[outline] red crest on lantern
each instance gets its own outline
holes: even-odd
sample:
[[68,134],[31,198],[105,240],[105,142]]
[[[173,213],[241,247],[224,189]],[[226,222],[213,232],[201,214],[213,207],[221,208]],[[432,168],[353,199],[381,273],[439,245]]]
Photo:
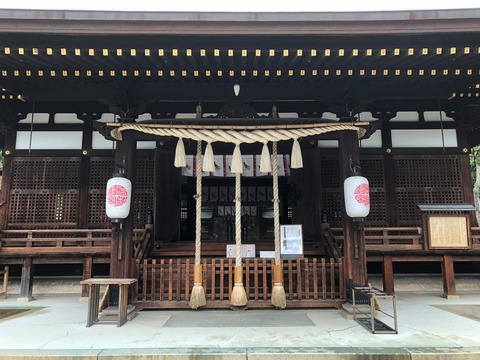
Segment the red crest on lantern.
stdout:
[[370,202],[369,185],[368,181],[365,177],[357,175],[346,178],[344,184],[344,188],[345,206],[347,215],[352,218],[362,218],[366,217],[369,213],[370,207]]

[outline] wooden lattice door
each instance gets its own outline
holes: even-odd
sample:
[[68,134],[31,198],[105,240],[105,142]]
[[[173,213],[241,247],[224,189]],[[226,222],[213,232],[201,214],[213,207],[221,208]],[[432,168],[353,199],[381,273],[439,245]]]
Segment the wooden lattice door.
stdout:
[[10,197],[10,204],[8,222],[7,226],[12,229],[17,228],[71,228],[76,226],[77,216],[79,185],[79,169],[80,159],[76,157],[14,157],[13,162],[13,179]]

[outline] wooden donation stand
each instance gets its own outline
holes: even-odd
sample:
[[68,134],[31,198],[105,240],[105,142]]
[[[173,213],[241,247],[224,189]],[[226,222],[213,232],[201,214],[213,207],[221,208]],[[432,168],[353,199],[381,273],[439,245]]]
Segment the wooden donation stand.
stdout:
[[[354,287],[352,293],[353,318],[361,325],[375,334],[398,334],[398,330],[396,306],[396,296],[393,294],[388,294],[374,287]],[[356,303],[356,299],[360,298],[367,298],[369,303],[368,310]],[[383,300],[391,301],[391,313],[387,313],[387,311],[383,310],[383,306],[389,306],[383,301],[383,305],[380,300]],[[386,324],[386,321],[394,322],[390,325]]]
[[83,285],[87,285],[89,290],[88,303],[87,327],[89,327],[95,323],[99,322],[99,303],[100,285],[110,285],[119,287],[119,297],[118,308],[117,327],[122,326],[127,320],[128,298],[128,289],[129,285],[134,284],[138,279],[122,278],[92,278],[79,282]]

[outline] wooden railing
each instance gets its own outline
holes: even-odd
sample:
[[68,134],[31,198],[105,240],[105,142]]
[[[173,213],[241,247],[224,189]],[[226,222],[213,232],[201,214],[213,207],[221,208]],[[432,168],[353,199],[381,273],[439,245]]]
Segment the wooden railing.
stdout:
[[[6,230],[0,231],[0,257],[10,257],[14,256],[19,257],[25,256],[32,257],[47,255],[70,256],[88,256],[100,254],[110,255],[111,251],[112,233],[111,229],[27,229],[25,230]],[[138,229],[134,231],[134,242],[138,241],[139,235],[143,233],[143,229]]]
[[471,230],[471,235],[472,249],[479,250],[480,250],[480,227],[472,227]]
[[415,227],[390,227],[388,228],[365,228],[365,238],[367,251],[372,250],[372,251],[393,250],[424,250],[423,236],[421,228]]
[[66,255],[71,255],[107,253],[111,253],[111,229],[43,229],[41,230],[5,230],[0,233],[0,256],[7,256],[11,255],[18,256],[40,256],[49,254]]
[[[284,281],[287,303],[287,307],[338,307],[345,299],[345,282],[343,268],[343,258],[336,262],[332,259],[303,258],[283,260]],[[146,260],[138,266],[138,275],[139,279],[137,297],[137,305],[144,308],[187,308],[193,283],[193,273],[194,263],[193,259],[176,259]],[[208,308],[225,308],[230,306],[229,300],[234,284],[234,259],[203,259],[203,286],[206,294]],[[256,258],[244,260],[244,284],[249,302],[248,307],[270,307],[271,292],[273,287],[272,270],[274,261],[270,259],[260,259]]]
[[328,224],[321,224],[322,237],[325,239],[325,249],[328,256],[334,258],[336,261],[342,257],[341,242],[342,241],[335,237],[332,230]]
[[[417,227],[365,227],[365,239],[367,252],[370,251],[381,251],[404,250],[425,250],[423,238],[422,229]],[[343,239],[343,228],[331,228],[333,237],[337,242],[341,242]]]
[[137,242],[134,241],[134,258],[137,264],[142,263],[149,252],[151,247],[152,237],[153,225],[147,224],[141,233],[140,240]]

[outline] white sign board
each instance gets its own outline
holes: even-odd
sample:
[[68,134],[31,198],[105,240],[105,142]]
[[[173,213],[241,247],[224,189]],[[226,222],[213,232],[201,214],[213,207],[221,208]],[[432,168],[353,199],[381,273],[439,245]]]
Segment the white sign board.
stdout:
[[298,225],[280,225],[280,231],[281,253],[282,258],[295,258],[303,256],[303,239],[302,224]]
[[[253,244],[242,244],[241,247],[242,258],[254,258],[255,256],[255,245]],[[226,253],[226,257],[229,258],[235,258],[236,256],[236,245],[227,245]]]

